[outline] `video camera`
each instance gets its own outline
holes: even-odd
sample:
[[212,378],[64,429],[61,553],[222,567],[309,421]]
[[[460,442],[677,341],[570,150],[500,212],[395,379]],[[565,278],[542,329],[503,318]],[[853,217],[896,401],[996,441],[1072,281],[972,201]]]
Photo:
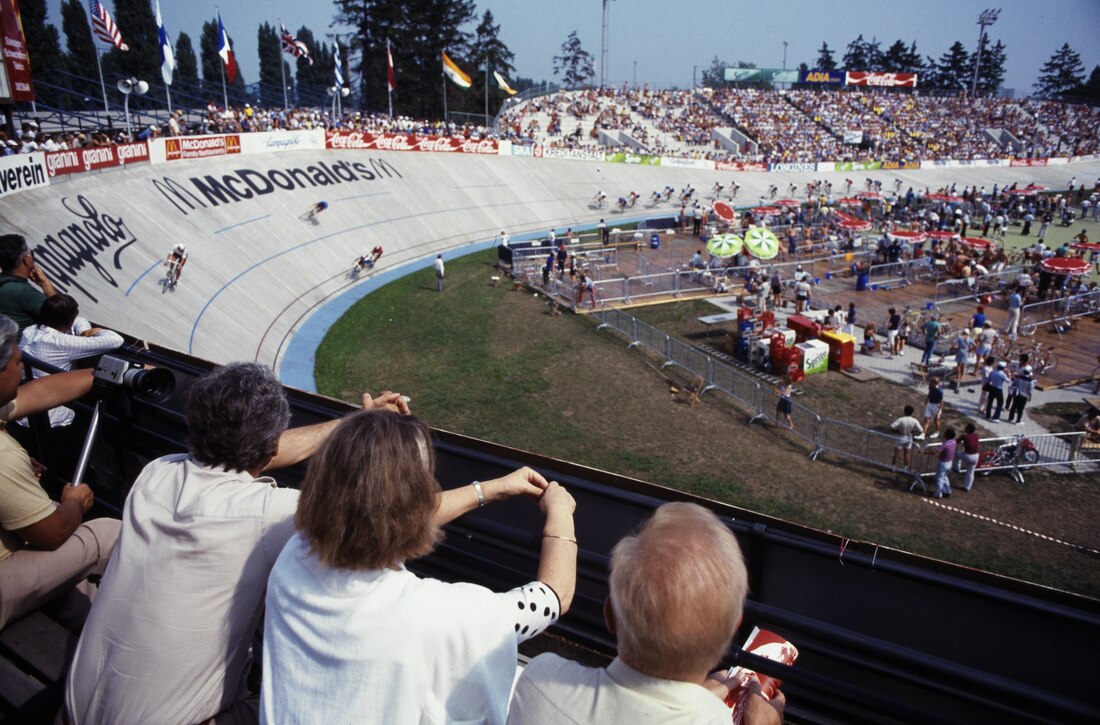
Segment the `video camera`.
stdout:
[[139,363],[108,355],[103,355],[94,369],[94,385],[103,392],[114,392],[121,388],[131,391],[139,397],[147,401],[156,402],[166,399],[175,390],[175,378],[169,370],[159,368],[147,369]]

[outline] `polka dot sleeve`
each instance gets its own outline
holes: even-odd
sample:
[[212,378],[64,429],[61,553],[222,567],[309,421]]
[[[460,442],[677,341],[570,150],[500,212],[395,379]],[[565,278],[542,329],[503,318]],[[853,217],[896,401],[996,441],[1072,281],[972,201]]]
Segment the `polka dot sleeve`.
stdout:
[[537,580],[496,596],[503,600],[513,615],[517,644],[532,638],[544,631],[559,618],[561,611],[559,598],[551,587]]

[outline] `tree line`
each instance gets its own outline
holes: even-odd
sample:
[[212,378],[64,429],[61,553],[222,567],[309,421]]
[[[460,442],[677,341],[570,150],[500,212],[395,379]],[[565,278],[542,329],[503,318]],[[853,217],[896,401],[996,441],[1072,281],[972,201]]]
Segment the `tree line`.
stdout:
[[[441,55],[443,50],[473,78],[471,89],[447,88],[449,111],[483,112],[486,92],[486,65],[489,70],[489,113],[499,108],[506,95],[491,77],[493,70],[505,77],[516,91],[535,85],[533,80],[514,77],[514,54],[500,38],[500,27],[488,9],[478,18],[473,0],[335,0],[335,21],[352,31],[339,37],[344,78],[351,95],[343,101],[343,108],[375,112],[387,110],[387,40],[392,52],[397,90],[393,94],[394,114],[418,117],[441,117],[443,102]],[[96,70],[96,53],[84,0],[62,0],[60,30],[48,19],[46,0],[21,0],[20,5],[37,96],[42,104],[68,109],[103,106]],[[282,52],[278,25],[265,21],[257,26],[259,78],[249,84],[240,70],[228,89],[229,103],[239,106],[247,102],[267,107],[284,105],[284,91],[291,106],[326,106],[334,79],[333,67],[334,47],[318,37],[306,25],[290,31],[305,44],[313,61]],[[156,23],[152,0],[114,0],[112,15],[130,49],[124,52],[112,47],[100,56],[110,97],[116,80],[133,76],[147,81],[152,86],[148,96],[164,97]],[[203,23],[197,50],[189,33],[179,32],[173,45],[176,64],[171,90],[176,105],[193,107],[222,102],[221,60],[218,55],[218,25],[216,16]]]

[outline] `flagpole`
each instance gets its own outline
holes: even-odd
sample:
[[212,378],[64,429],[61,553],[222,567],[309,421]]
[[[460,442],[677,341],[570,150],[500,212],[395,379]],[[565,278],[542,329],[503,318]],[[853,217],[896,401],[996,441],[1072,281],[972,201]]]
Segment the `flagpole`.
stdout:
[[227,88],[225,74],[225,63],[219,56],[219,65],[221,73],[221,79],[223,87],[223,99],[225,110],[229,108],[227,93]]
[[386,83],[387,87],[388,105],[388,110],[389,118],[393,119],[392,102],[392,95],[393,89],[389,81],[389,77],[392,72],[392,57],[389,37],[387,39],[387,79]]
[[[442,90],[443,94],[444,118],[445,122],[449,120],[447,109],[447,85],[446,83],[447,79],[445,73],[441,73],[441,78],[443,86]],[[442,62],[442,56],[441,58],[441,64]]]
[[97,67],[100,81],[105,113],[109,116],[109,109],[107,97],[100,58],[99,46],[96,42],[96,37],[89,21],[89,31],[92,38],[94,50],[97,62]]
[[[223,89],[223,99],[225,111],[228,111],[229,109],[225,71],[225,65],[226,61],[222,59],[219,51],[219,64]],[[218,22],[218,29],[219,35],[218,42],[220,51],[220,47],[223,37],[231,54],[231,48],[229,44],[228,34],[224,29],[220,16],[220,8],[216,5],[216,11]]]
[[489,106],[489,58],[488,53],[486,53],[485,64],[485,105],[484,109],[486,122],[487,126],[489,116],[488,112]]
[[170,86],[166,84],[165,86],[168,108],[169,114],[172,115],[172,105],[170,91]]
[[280,19],[280,35],[277,41],[279,45],[279,60],[282,82],[282,86],[284,98],[284,111],[289,109],[284,60],[282,57],[283,50],[282,43],[282,34],[284,27]]

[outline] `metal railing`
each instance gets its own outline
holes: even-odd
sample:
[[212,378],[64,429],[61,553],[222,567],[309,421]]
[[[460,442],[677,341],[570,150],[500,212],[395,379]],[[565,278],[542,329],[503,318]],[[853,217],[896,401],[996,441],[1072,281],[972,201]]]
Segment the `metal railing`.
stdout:
[[[611,328],[628,339],[630,347],[641,347],[663,359],[661,367],[674,366],[698,378],[702,384],[702,392],[719,391],[750,413],[749,423],[763,419],[774,419],[778,426],[787,427],[778,412],[779,394],[775,388],[756,379],[750,374],[704,351],[673,338],[656,327],[637,319],[623,309],[605,308],[594,313],[599,329]],[[899,435],[821,416],[803,403],[790,400],[790,414],[794,427],[787,432],[813,446],[808,455],[814,461],[823,453],[829,453],[886,471],[911,477],[911,488],[919,486],[927,490],[925,479],[935,474],[936,456],[926,455],[928,449],[912,443],[910,464],[906,466],[904,458],[906,443]],[[1068,472],[1100,472],[1100,448],[1094,454],[1085,445],[1085,433],[1058,433],[1032,436],[1017,436],[983,439],[978,471],[985,473],[997,471],[1006,472],[1019,482],[1023,482],[1022,469],[1063,467]]]

